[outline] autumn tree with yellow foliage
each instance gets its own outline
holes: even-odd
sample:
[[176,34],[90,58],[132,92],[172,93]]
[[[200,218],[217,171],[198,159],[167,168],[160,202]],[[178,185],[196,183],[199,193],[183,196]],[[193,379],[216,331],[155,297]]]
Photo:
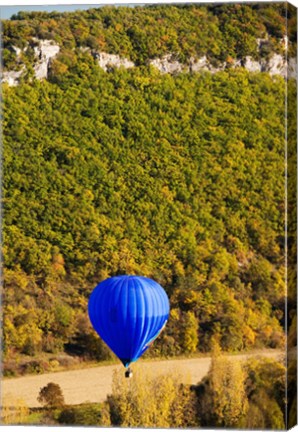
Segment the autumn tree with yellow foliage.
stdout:
[[160,428],[198,426],[194,413],[196,412],[194,394],[190,391],[189,386],[183,385],[182,375],[174,371],[163,375],[159,374],[156,375],[141,366],[137,365],[134,368],[134,377],[128,380],[124,376],[122,370],[114,371],[112,390],[112,394],[108,397],[105,409],[105,421],[107,425],[111,424],[124,427],[156,427]]

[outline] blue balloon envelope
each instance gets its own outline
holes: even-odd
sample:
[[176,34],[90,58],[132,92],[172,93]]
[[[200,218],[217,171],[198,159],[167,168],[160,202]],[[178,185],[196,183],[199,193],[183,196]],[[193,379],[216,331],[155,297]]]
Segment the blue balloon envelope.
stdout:
[[156,282],[148,278],[141,276],[115,276],[107,279],[98,284],[91,294],[88,305],[88,309],[90,320],[94,328],[101,338],[117,356],[127,368],[131,362],[136,361],[146,350],[153,341],[159,334],[167,322],[169,314],[169,301],[166,293],[162,287]]

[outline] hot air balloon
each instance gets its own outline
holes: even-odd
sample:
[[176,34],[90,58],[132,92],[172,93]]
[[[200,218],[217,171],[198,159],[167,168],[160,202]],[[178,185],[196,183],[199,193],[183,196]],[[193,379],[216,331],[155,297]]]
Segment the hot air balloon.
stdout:
[[[91,294],[88,305],[88,310],[91,323],[96,331],[102,339],[118,357],[127,369],[132,362],[137,360],[148,348],[151,343],[155,340],[167,322],[169,314],[169,301],[166,293],[162,287],[155,281],[146,277],[140,276],[129,276],[125,275],[108,278],[97,285]],[[129,368],[125,376],[131,376],[131,372]]]

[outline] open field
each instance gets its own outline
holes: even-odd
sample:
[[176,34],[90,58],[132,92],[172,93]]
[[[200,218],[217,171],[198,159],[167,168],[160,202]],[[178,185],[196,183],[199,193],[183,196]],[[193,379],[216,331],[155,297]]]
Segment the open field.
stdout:
[[[116,365],[102,366],[78,370],[66,371],[2,380],[2,396],[4,400],[8,397],[13,400],[18,400],[22,399],[28,407],[36,407],[40,406],[37,399],[40,388],[51,382],[59,384],[61,388],[67,404],[79,404],[85,402],[103,402],[107,395],[111,393],[112,383],[112,377],[114,369],[122,369],[124,374],[124,367],[120,363]],[[202,358],[149,361],[137,361],[144,370],[151,369],[153,373],[158,375],[173,370],[183,373],[187,382],[194,384],[198,383],[207,373],[210,366],[211,358],[207,357]],[[283,352],[279,350],[264,350],[256,353],[236,355],[230,357],[236,360],[244,360],[249,357],[258,355],[282,360]]]

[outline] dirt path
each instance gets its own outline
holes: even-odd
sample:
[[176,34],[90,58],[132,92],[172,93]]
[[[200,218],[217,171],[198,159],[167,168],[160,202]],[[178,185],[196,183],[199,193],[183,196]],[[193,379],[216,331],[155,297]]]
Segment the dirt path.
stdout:
[[[51,382],[59,384],[62,390],[66,404],[77,404],[85,402],[101,402],[105,400],[107,395],[111,393],[112,378],[113,372],[116,368],[124,371],[123,365],[119,364],[120,365],[102,366],[85,369],[66,371],[2,380],[1,387],[2,396],[4,401],[8,398],[15,401],[22,399],[28,407],[38,407],[37,398],[40,388]],[[185,359],[150,361],[138,361],[139,366],[145,370],[150,369],[155,376],[172,370],[181,372],[190,383],[195,384],[199,382],[208,372],[211,360],[210,356],[203,358]],[[265,350],[261,352],[243,355],[231,356],[235,361],[245,359],[250,356],[254,356],[259,355],[278,359],[282,357],[282,352],[275,350]]]

